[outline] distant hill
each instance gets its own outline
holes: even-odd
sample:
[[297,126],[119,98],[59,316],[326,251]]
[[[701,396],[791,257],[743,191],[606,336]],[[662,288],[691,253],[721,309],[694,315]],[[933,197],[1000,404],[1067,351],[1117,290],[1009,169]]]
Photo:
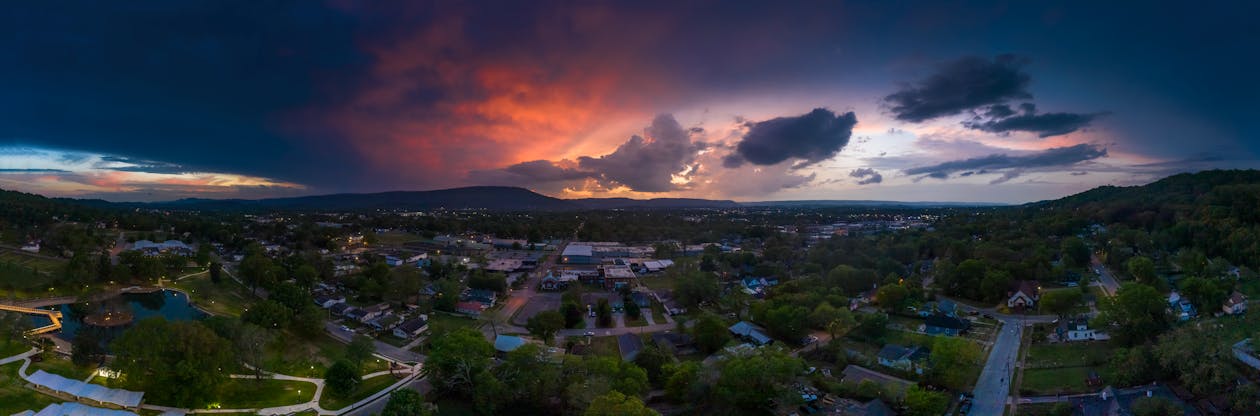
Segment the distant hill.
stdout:
[[740,203],[740,205],[750,207],[769,207],[773,206],[788,207],[911,207],[918,208],[941,207],[978,207],[1007,206],[1011,204],[983,202],[943,202],[921,201],[894,201],[872,200],[790,200],[786,201],[771,201],[749,202]]

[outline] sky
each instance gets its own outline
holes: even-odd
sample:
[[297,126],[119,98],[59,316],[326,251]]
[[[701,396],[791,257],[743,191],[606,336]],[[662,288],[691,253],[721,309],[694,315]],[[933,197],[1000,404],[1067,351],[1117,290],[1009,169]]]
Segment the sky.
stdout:
[[857,199],[1018,203],[1057,198],[1103,185],[1139,185],[1182,171],[1260,167],[1260,89],[1254,69],[1260,65],[1260,30],[1255,2],[1169,3],[1132,2],[596,1],[465,2],[461,1],[53,1],[12,4],[0,21],[0,188],[54,196],[152,202],[185,198],[260,198],[332,193],[438,189],[478,185],[518,186],[556,197],[688,197],[743,200]]

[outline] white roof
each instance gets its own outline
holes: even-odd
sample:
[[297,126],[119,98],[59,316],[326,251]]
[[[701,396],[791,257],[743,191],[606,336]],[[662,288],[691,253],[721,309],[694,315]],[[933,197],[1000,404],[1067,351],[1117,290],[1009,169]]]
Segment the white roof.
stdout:
[[34,384],[49,389],[63,392],[79,398],[85,398],[97,402],[114,404],[123,407],[135,407],[140,404],[144,393],[118,389],[111,389],[98,385],[70,379],[38,370],[27,379]]
[[580,245],[570,244],[563,250],[562,256],[586,256],[588,257],[593,255],[593,248],[588,245]]

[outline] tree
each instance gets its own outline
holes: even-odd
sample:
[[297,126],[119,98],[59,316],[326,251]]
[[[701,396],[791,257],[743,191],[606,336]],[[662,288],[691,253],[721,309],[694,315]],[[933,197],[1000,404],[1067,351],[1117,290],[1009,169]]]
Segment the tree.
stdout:
[[1136,346],[1131,348],[1118,348],[1113,351],[1107,366],[1106,378],[1112,385],[1139,385],[1166,378],[1164,374],[1164,370],[1158,363],[1151,348],[1147,346]]
[[1188,277],[1180,282],[1180,294],[1189,301],[1200,311],[1207,311],[1218,309],[1230,293],[1228,293],[1230,282],[1222,282],[1215,279],[1211,279],[1199,277]]
[[375,342],[372,338],[365,335],[356,335],[351,340],[346,347],[345,358],[357,368],[361,368],[363,363],[370,359],[376,351]]
[[211,281],[215,284],[219,284],[222,279],[222,264],[216,261],[210,263],[208,270]]
[[631,396],[627,396],[617,391],[611,391],[603,395],[594,398],[584,415],[589,416],[659,416],[659,413],[646,407],[644,403],[636,397]]
[[435,337],[431,343],[429,355],[424,368],[429,372],[436,387],[456,393],[468,395],[472,393],[478,375],[489,368],[493,347],[479,332],[468,328],[462,328],[450,332],[441,337]]
[[711,302],[717,300],[721,292],[717,278],[711,273],[691,271],[692,272],[686,272],[677,278],[675,293],[679,301],[685,305],[691,307],[704,303]]
[[1070,236],[1063,239],[1060,245],[1062,259],[1065,265],[1069,267],[1076,268],[1084,267],[1088,265],[1090,261],[1090,252],[1084,241],[1080,238],[1074,236]]
[[968,369],[982,364],[980,350],[971,343],[958,338],[948,337],[936,337],[932,344],[930,358],[932,365],[930,376],[937,384],[957,390],[962,390],[970,380],[967,379]]
[[664,382],[664,366],[674,363],[673,357],[667,354],[654,344],[649,344],[644,346],[634,360],[635,364],[644,370],[647,374],[649,382],[654,386],[661,386]]
[[760,320],[771,333],[781,338],[796,341],[802,339],[807,332],[809,310],[804,307],[790,304],[784,304],[765,311]]
[[676,403],[680,403],[693,401],[698,398],[699,377],[701,368],[700,364],[694,361],[685,361],[680,363],[666,365],[663,370],[666,375],[664,386],[667,398]]
[[227,379],[227,372],[222,369],[232,368],[234,360],[231,344],[200,323],[193,321],[169,322],[160,318],[150,318],[141,321],[125,332],[111,344],[111,350],[116,357],[111,366],[123,374],[122,381],[128,389],[144,391],[151,401],[186,407],[196,407],[204,404],[214,397],[221,383]]
[[261,367],[265,358],[266,348],[273,338],[271,333],[263,328],[250,324],[242,324],[233,338],[230,338],[241,361],[254,369],[256,379],[261,379],[263,374]]
[[1241,375],[1233,364],[1233,357],[1230,345],[1234,340],[1221,339],[1220,332],[1199,326],[1188,325],[1179,328],[1160,337],[1158,343],[1154,348],[1154,353],[1160,366],[1173,372],[1184,386],[1197,395],[1207,396],[1218,392],[1230,390]]
[[339,397],[349,397],[359,385],[361,381],[358,368],[354,363],[344,360],[337,360],[325,373],[326,384],[332,394]]
[[1114,298],[1102,302],[1100,313],[1094,320],[1097,326],[1106,327],[1116,341],[1123,345],[1136,345],[1151,340],[1168,328],[1169,323],[1163,296],[1153,287],[1140,283],[1126,282],[1118,289]]
[[1068,316],[1081,300],[1084,294],[1077,290],[1055,290],[1046,292],[1040,298],[1041,306],[1044,310],[1061,317]]
[[764,348],[755,350],[745,355],[728,358],[719,364],[719,374],[715,387],[715,396],[718,403],[722,403],[743,411],[768,410],[773,402],[794,406],[800,399],[799,395],[792,394],[791,382],[804,368],[803,362],[788,355],[779,349]]
[[862,338],[866,340],[877,340],[884,336],[887,329],[887,325],[889,318],[887,314],[881,313],[872,313],[870,314],[861,314],[858,321],[857,334]]
[[4,345],[9,346],[16,341],[24,340],[26,332],[32,327],[31,321],[24,315],[19,313],[4,311],[0,311],[0,337],[4,337]]
[[244,311],[241,316],[241,320],[266,328],[276,330],[288,327],[291,317],[292,311],[284,305],[272,300],[266,300],[256,304]]
[[1140,283],[1150,284],[1154,284],[1156,280],[1155,266],[1152,260],[1146,257],[1139,256],[1130,259],[1126,264],[1126,269],[1131,276]]
[[623,300],[623,304],[625,305],[625,312],[627,316],[631,319],[639,319],[641,316],[641,310],[639,305],[632,299],[628,298]]
[[318,279],[318,272],[311,264],[303,264],[293,271],[293,277],[299,286],[308,289],[313,288]]
[[595,309],[598,325],[602,327],[608,327],[612,325],[612,313],[610,305],[607,299],[602,298],[597,301]]
[[488,273],[479,269],[471,273],[468,282],[468,287],[475,289],[488,290],[501,293],[506,291],[507,288],[506,277],[501,273],[494,272]]
[[434,299],[434,308],[441,311],[453,312],[459,300],[459,296],[463,289],[459,281],[455,279],[442,279],[437,281],[436,286],[437,292]]
[[565,317],[558,312],[554,311],[543,311],[528,319],[526,326],[527,330],[533,335],[544,341],[546,344],[551,344],[557,332],[565,327]]
[[889,284],[879,288],[876,295],[877,303],[887,311],[892,312],[900,310],[903,306],[903,302],[907,299],[908,291],[904,286],[897,284]]
[[572,301],[564,301],[561,306],[560,310],[564,320],[564,328],[573,328],[583,321],[581,307],[576,303]]
[[75,365],[83,367],[91,364],[95,362],[101,362],[105,354],[104,350],[101,346],[101,340],[99,336],[99,331],[92,330],[88,327],[81,327],[77,333],[72,344],[71,360]]
[[727,328],[724,324],[717,316],[710,314],[704,314],[697,319],[692,329],[698,348],[706,354],[711,354],[721,349],[730,339],[730,334]]
[[388,401],[385,407],[382,411],[381,416],[434,416],[437,412],[436,406],[426,402],[421,394],[414,390],[403,388],[391,393]]
[[910,416],[938,416],[945,413],[949,405],[950,400],[948,396],[940,392],[930,391],[922,388],[917,385],[913,385],[907,390],[904,402]]

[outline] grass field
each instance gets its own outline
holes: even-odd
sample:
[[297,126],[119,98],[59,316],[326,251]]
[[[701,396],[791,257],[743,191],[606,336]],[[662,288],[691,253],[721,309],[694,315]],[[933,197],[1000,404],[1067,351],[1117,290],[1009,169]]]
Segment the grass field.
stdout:
[[342,357],[345,351],[345,345],[328,335],[322,335],[312,339],[307,339],[285,331],[278,335],[275,341],[268,346],[267,357],[263,364],[264,369],[282,374],[307,377],[322,377],[328,366],[333,362]]
[[257,299],[248,293],[248,289],[242,286],[225,274],[220,283],[216,284],[209,279],[208,275],[190,278],[174,283],[173,286],[188,292],[193,303],[197,306],[214,314],[232,316],[238,316]]
[[14,362],[0,367],[0,414],[12,414],[27,410],[33,410],[38,411],[49,404],[62,402],[54,398],[24,387],[24,382],[17,374],[22,362]]
[[666,314],[664,306],[659,302],[653,300],[651,304],[651,312],[653,321],[658,324],[664,323],[668,322],[665,316]]
[[1062,368],[1051,368],[1029,369],[1024,371],[1022,382],[1020,390],[1023,394],[1036,395],[1049,395],[1073,393],[1081,393],[1098,390],[1098,387],[1090,387],[1087,383],[1087,378],[1091,370],[1097,370],[1092,367],[1064,367]]
[[336,410],[352,404],[388,387],[398,381],[395,377],[388,375],[383,375],[363,380],[360,384],[357,389],[346,397],[337,397],[326,390],[320,400],[320,407],[329,410]]
[[420,241],[423,239],[417,235],[400,231],[390,231],[383,233],[379,233],[375,235],[378,245],[394,247],[399,247],[409,242]]
[[42,370],[49,373],[60,375],[67,378],[75,380],[83,380],[95,371],[95,366],[83,367],[77,366],[68,359],[52,354],[47,354],[48,358],[40,362],[33,362],[28,369],[28,374],[32,373],[36,370]]
[[221,408],[230,409],[262,408],[291,405],[307,402],[313,399],[316,386],[312,383],[297,381],[266,379],[262,380],[248,379],[231,379],[221,387],[218,403]]
[[25,342],[19,341],[0,341],[0,358],[10,357],[30,350],[33,347]]
[[[608,336],[603,337],[592,337],[589,351],[594,355],[620,358],[620,352],[616,337]],[[586,343],[586,337],[569,337],[568,340],[577,343]]]
[[1052,344],[1035,344],[1030,347],[1025,362],[1025,368],[1047,368],[1093,366],[1102,365],[1109,359],[1112,349],[1108,344],[1100,342],[1082,342],[1080,343]]

